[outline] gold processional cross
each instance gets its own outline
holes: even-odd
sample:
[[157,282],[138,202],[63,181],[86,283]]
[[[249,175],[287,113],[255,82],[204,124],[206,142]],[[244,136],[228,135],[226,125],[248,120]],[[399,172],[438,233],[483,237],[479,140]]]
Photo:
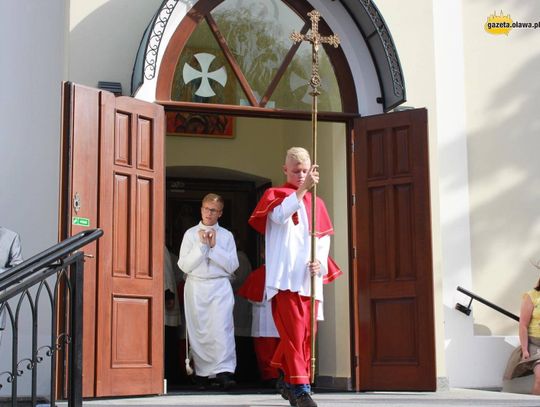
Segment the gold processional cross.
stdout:
[[[317,98],[320,94],[319,88],[321,84],[321,80],[319,72],[319,46],[324,43],[329,44],[337,48],[340,43],[339,37],[335,34],[328,36],[321,36],[318,30],[318,26],[320,18],[320,11],[314,10],[307,14],[310,18],[312,25],[310,33],[304,35],[294,31],[290,36],[291,40],[296,43],[304,41],[311,43],[312,47],[312,68],[310,81],[312,101],[312,164],[317,165]],[[311,276],[311,306],[310,310],[311,358],[310,383],[314,382],[315,367],[316,363],[315,352],[316,337],[315,336],[315,323],[316,319],[315,306],[315,276]],[[311,262],[316,262],[316,198],[317,190],[315,184],[311,196]]]

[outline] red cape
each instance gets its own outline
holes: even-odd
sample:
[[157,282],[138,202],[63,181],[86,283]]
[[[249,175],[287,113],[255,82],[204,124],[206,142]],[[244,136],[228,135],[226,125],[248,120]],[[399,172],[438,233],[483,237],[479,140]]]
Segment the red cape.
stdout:
[[[248,222],[255,230],[264,235],[266,230],[266,223],[268,214],[288,196],[296,191],[297,188],[290,184],[286,184],[281,187],[270,188],[266,190],[253,212]],[[251,273],[246,280],[243,286],[238,290],[238,294],[252,301],[261,302],[264,296],[265,274],[265,266],[263,265]],[[324,202],[321,198],[317,197],[316,206],[316,237],[321,237],[335,233],[332,224]],[[331,282],[343,274],[339,267],[329,255],[327,264],[328,274],[323,277],[323,283],[326,284]],[[308,219],[311,219],[311,193],[307,192],[304,196],[303,200],[307,213]],[[293,223],[298,224],[298,216],[296,212],[293,216]],[[309,227],[311,232],[311,221]]]
[[[286,197],[295,192],[297,188],[290,184],[286,184],[281,187],[275,187],[267,189],[254,210],[248,222],[255,230],[262,234],[265,234],[267,217],[270,212],[283,201]],[[316,204],[316,237],[321,237],[333,234],[333,227],[324,202],[321,198],[317,197]],[[311,220],[311,193],[307,192],[304,196],[303,201],[306,209],[308,220]],[[298,216],[296,212],[293,216],[293,223],[298,224]],[[309,222],[310,233],[311,231],[311,222]]]
[[264,298],[265,284],[265,265],[264,265],[252,271],[245,280],[241,287],[237,291],[238,295],[252,301],[257,302],[262,302]]
[[[250,273],[242,285],[237,291],[238,295],[251,301],[258,302],[262,302],[264,298],[265,286],[265,266],[264,264]],[[342,273],[338,266],[331,257],[328,257],[328,274],[323,277],[323,283],[326,284],[331,282],[344,273]]]

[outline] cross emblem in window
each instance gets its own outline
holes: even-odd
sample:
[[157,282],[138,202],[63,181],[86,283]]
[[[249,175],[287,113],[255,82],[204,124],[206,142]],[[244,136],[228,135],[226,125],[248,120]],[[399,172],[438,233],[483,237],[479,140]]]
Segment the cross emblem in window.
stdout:
[[209,79],[217,82],[224,87],[227,82],[227,74],[226,70],[223,66],[216,70],[209,72],[210,66],[215,57],[214,55],[206,53],[198,53],[193,56],[197,59],[202,70],[200,71],[194,68],[187,63],[183,66],[183,79],[186,84],[196,79],[201,78],[201,82],[198,88],[195,92],[195,95],[202,97],[211,97],[216,95],[213,89]]

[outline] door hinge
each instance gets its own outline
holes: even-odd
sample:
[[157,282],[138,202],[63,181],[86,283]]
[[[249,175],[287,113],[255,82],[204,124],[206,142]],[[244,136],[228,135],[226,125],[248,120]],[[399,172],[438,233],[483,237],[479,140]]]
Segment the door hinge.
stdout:
[[355,355],[354,358],[354,367],[358,367],[359,365],[359,359],[358,355]]
[[355,259],[356,259],[356,247],[353,247],[352,250],[352,258]]
[[353,140],[351,143],[351,151],[354,155],[355,149],[355,144]]
[[356,199],[355,194],[352,194],[351,200],[352,206],[355,206],[356,202]]

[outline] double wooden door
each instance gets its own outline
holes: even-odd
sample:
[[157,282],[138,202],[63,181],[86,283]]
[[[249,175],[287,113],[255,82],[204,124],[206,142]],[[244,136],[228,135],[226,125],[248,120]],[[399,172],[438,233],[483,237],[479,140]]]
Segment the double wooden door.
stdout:
[[[164,114],[161,106],[66,82],[63,93],[64,109],[62,156],[61,239],[88,227],[101,227],[105,235],[87,249],[84,284],[83,395],[87,397],[157,394],[163,392],[163,280],[162,271],[164,247]],[[352,316],[352,374],[356,390],[435,390],[436,384],[428,154],[427,113],[424,109],[356,119],[348,126],[352,146],[348,170],[352,195],[350,236]]]
[[100,227],[104,232],[103,238],[85,249],[87,255],[84,277],[83,358],[83,397],[92,397],[163,393],[163,275],[162,271],[164,247],[164,112],[162,106],[125,97],[116,97],[111,93],[65,82],[63,90],[63,122],[60,233],[62,239],[85,228]]

